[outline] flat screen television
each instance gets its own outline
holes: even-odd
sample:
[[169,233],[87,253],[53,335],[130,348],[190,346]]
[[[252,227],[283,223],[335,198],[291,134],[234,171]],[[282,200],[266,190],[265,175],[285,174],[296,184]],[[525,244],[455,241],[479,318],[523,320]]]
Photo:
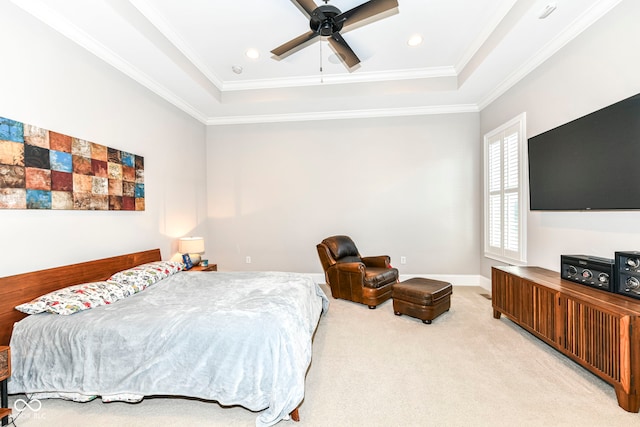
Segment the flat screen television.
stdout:
[[530,210],[631,210],[640,209],[640,94],[638,94],[548,131],[528,139]]

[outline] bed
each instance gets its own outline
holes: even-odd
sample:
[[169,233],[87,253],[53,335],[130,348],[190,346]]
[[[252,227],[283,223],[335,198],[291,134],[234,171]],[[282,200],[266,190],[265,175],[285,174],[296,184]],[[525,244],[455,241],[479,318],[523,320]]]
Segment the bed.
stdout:
[[57,397],[85,401],[100,397],[104,401],[140,401],[144,396],[161,395],[184,396],[216,401],[223,405],[240,405],[258,413],[255,425],[269,426],[289,417],[296,419],[304,394],[305,377],[311,361],[312,339],[321,315],[328,307],[328,301],[321,288],[306,275],[283,272],[178,272],[170,274],[145,289],[124,298],[70,315],[43,313],[26,316],[13,308],[41,295],[67,286],[105,280],[117,272],[160,260],[160,250],[147,251],[9,277],[0,278],[0,344],[11,344],[12,374],[8,384],[9,393],[37,393],[38,398]]

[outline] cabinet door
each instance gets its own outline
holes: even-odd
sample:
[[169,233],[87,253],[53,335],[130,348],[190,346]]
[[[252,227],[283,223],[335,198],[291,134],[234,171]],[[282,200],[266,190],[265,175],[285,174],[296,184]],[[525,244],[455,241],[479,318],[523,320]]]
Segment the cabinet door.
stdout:
[[521,279],[500,270],[492,269],[492,305],[494,309],[494,317],[499,318],[501,312],[513,320],[517,321],[519,317],[520,299],[520,285]]
[[621,347],[621,335],[629,338],[629,317],[618,314],[608,312],[599,308],[561,295],[559,315],[563,319],[559,322],[558,343],[560,350],[569,354],[591,370],[609,382],[617,383],[624,382],[624,378],[621,378],[621,362],[628,359],[628,349]]
[[520,310],[520,325],[531,331],[539,337],[555,346],[555,311],[557,296],[556,292],[548,288],[526,280],[521,280],[520,292],[522,304]]

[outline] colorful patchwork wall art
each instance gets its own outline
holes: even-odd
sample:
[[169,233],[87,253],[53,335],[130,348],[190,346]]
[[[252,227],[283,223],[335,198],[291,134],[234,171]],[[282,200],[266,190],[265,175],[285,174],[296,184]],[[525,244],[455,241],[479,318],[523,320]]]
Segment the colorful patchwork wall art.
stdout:
[[44,129],[28,124],[0,117],[0,209],[106,210],[145,211],[144,165],[143,157],[95,143]]

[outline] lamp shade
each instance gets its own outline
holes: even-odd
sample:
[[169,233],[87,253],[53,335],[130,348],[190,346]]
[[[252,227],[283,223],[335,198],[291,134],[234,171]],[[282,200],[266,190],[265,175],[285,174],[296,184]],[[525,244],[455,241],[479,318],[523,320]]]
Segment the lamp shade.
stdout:
[[179,239],[179,247],[178,251],[183,254],[200,254],[205,252],[204,239],[201,237],[185,237]]

